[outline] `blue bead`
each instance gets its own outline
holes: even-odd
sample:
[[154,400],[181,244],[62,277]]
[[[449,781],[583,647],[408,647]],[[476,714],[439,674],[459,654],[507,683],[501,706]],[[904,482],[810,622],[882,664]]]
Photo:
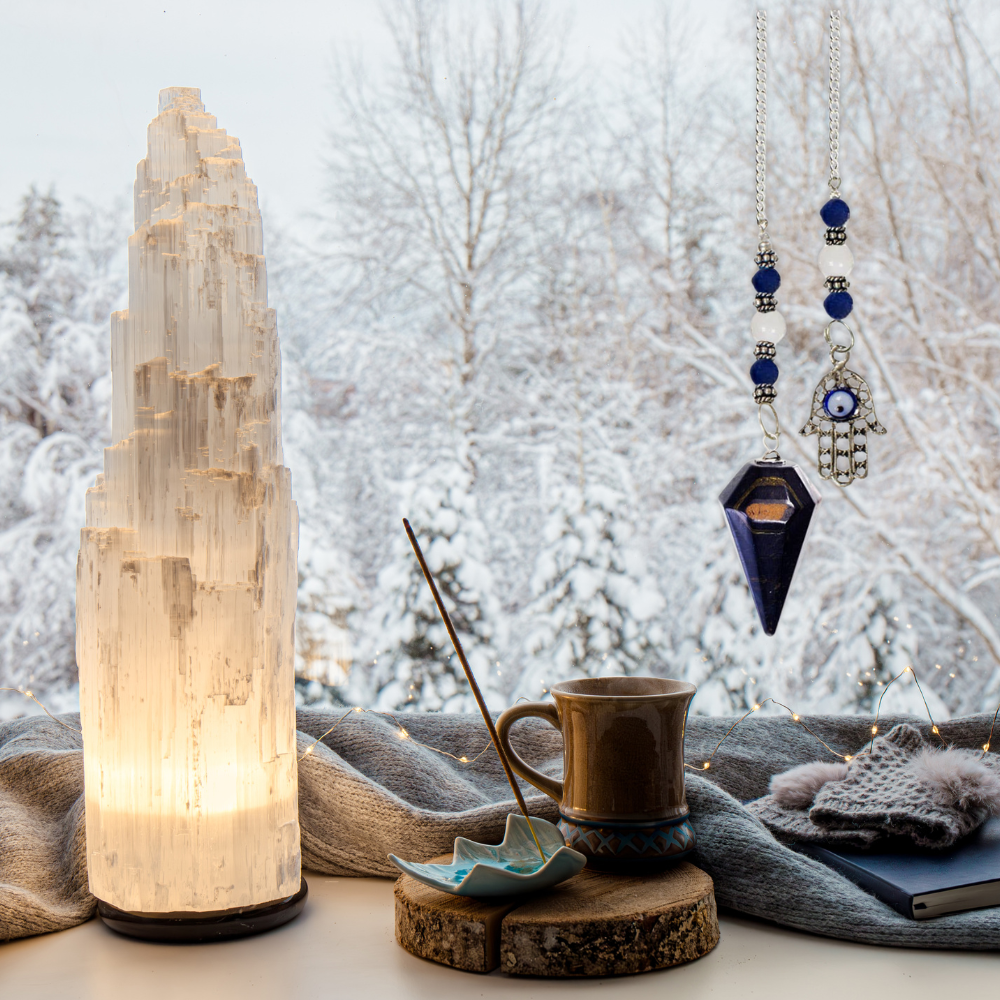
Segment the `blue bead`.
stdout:
[[834,228],[844,226],[850,217],[850,209],[846,202],[839,198],[832,198],[821,208],[820,213],[823,222],[829,227]]
[[752,279],[752,284],[757,293],[772,294],[778,290],[781,281],[779,273],[773,268],[761,268],[755,274]]
[[760,359],[753,364],[750,370],[750,376],[755,385],[773,385],[776,381],[779,374],[779,370],[776,364],[770,359]]
[[843,291],[836,291],[828,295],[824,301],[824,307],[829,316],[835,320],[842,320],[852,312],[853,306],[853,299],[849,292]]

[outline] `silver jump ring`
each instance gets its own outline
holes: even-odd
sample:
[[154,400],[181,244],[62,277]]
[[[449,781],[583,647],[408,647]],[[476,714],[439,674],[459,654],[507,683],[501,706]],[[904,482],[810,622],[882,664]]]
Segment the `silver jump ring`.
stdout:
[[[834,320],[825,328],[824,335],[825,339],[831,350],[831,358],[836,359],[833,355],[840,354],[849,355],[855,344],[855,336],[851,327],[841,320]],[[831,337],[831,329],[836,324],[842,326],[848,333],[850,337],[850,342],[846,345],[836,344]]]
[[[781,433],[779,419],[774,406],[770,403],[759,404],[758,415],[758,420],[762,432],[765,451],[761,461],[777,461],[781,459],[777,449]],[[771,422],[773,422],[773,429],[768,427],[764,417],[767,410]]]

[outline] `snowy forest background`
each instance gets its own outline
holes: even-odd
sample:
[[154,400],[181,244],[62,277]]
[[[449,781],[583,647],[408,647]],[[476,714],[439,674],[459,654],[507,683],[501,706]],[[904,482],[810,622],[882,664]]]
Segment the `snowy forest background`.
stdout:
[[[716,496],[739,467],[762,451],[747,371],[752,360],[752,10],[741,3],[717,30],[742,56],[705,60],[667,4],[656,23],[633,24],[618,67],[574,66],[561,47],[565,26],[544,4],[450,5],[401,1],[386,8],[397,51],[391,67],[339,58],[330,92],[329,182],[313,218],[278,228],[265,219],[265,252],[284,356],[283,430],[301,521],[296,635],[300,698],[409,710],[468,710],[468,691],[399,523],[405,513],[422,539],[492,708],[544,695],[556,680],[581,674],[658,673],[697,683],[696,713],[732,713],[770,696],[811,712],[870,711],[888,677],[913,664],[937,718],[994,707],[1000,695],[1000,386],[1000,21],[989,5],[946,0],[845,5],[842,188],[852,209],[855,367],[869,379],[887,436],[874,441],[871,478],[844,491],[827,484],[776,638],[761,633]],[[110,421],[109,312],[123,304],[130,206],[60,205],[57,194],[31,190],[1,239],[0,278],[0,685],[29,688],[53,710],[75,708],[74,589],[84,493],[100,469]],[[819,208],[826,194],[826,6],[803,2],[771,4],[769,210],[790,333],[779,347],[782,456],[811,469],[816,443],[796,435],[824,367]],[[901,681],[886,698],[887,709],[920,711],[916,690]],[[3,716],[36,710],[16,693],[0,703]]]

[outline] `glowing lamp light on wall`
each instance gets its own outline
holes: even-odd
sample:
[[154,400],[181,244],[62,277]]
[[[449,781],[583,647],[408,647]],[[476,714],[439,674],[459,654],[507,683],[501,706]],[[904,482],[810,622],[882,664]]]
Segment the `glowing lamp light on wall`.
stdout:
[[294,917],[304,905],[306,886],[300,873],[294,702],[293,624],[296,597],[298,518],[281,450],[279,349],[274,311],[269,309],[256,188],[245,173],[240,146],[206,111],[196,88],[171,88],[160,92],[159,113],[148,128],[148,153],[136,171],[134,235],[129,239],[129,309],[112,315],[112,444],[105,452],[104,472],[87,494],[87,525],[82,532],[77,584],[77,655],[80,673],[89,882],[103,919],[116,929],[136,936],[196,939],[228,936],[272,927]]

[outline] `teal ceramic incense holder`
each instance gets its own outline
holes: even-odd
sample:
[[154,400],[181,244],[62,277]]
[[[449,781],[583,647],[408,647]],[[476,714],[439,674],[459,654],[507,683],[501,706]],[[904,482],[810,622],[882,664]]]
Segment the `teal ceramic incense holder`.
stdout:
[[423,884],[451,894],[476,897],[508,896],[532,892],[558,884],[581,871],[586,863],[585,855],[566,846],[562,835],[555,825],[543,819],[532,817],[532,823],[546,857],[543,864],[526,820],[522,815],[508,814],[503,841],[498,845],[484,845],[461,837],[455,838],[453,860],[448,864],[423,864],[406,862],[391,853],[388,858],[401,870]]

